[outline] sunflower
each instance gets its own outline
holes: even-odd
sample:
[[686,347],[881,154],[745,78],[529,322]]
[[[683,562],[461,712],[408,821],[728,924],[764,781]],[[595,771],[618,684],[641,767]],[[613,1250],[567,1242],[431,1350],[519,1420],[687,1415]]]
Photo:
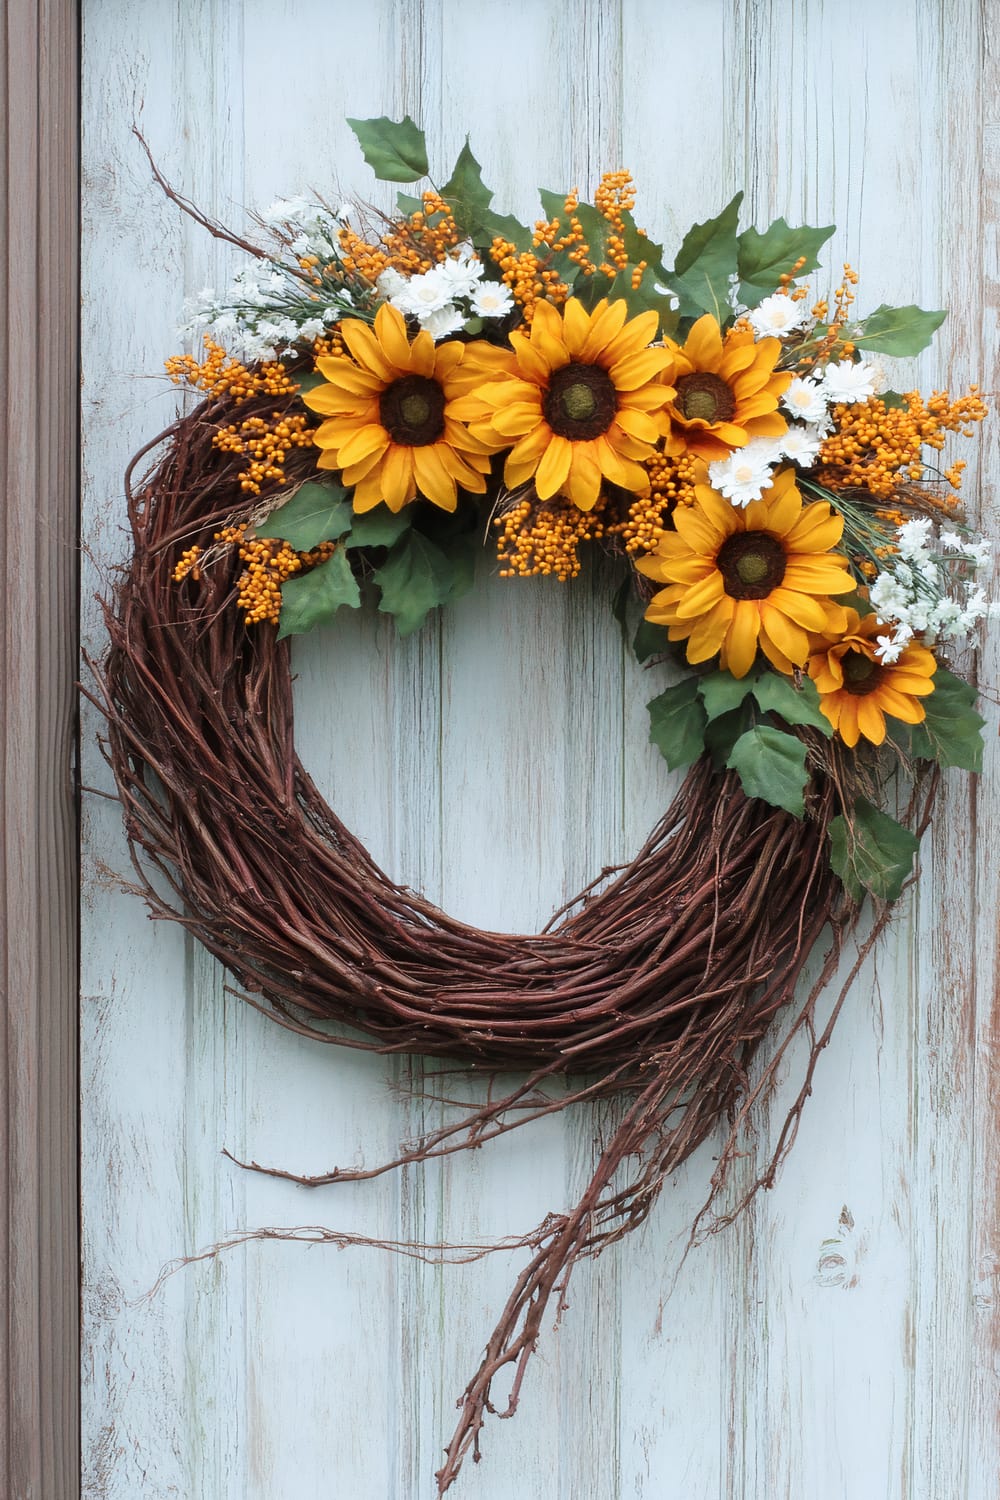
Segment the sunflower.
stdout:
[[410,341],[402,313],[387,303],[376,312],[373,328],[357,319],[343,319],[338,329],[349,354],[317,358],[316,367],[325,382],[302,396],[305,405],[325,418],[314,433],[314,441],[323,450],[317,462],[321,469],[341,470],[344,485],[354,489],[353,509],[364,513],[383,501],[395,513],[420,495],[446,511],[456,510],[458,487],[484,494],[490,454],[499,446],[473,435],[454,414],[455,401],[497,367],[501,352],[486,344],[449,342],[435,346],[430,333],[422,330]]
[[622,299],[600,301],[590,314],[577,299],[568,300],[561,312],[548,302],[538,302],[530,330],[511,333],[512,355],[504,375],[483,385],[455,408],[458,415],[468,420],[474,434],[493,447],[510,447],[503,478],[512,489],[532,481],[541,501],[565,494],[581,511],[593,509],[605,480],[634,493],[648,493],[650,478],[640,462],[652,456],[658,442],[670,432],[667,404],[674,393],[668,382],[674,357],[667,349],[648,347],[657,330],[657,313],[649,311],[627,321],[627,305]]
[[846,626],[847,611],[828,596],[853,590],[847,557],[833,550],[842,536],[843,519],[823,500],[803,507],[791,467],[780,471],[760,499],[739,510],[707,485],[696,485],[693,504],[677,507],[672,516],[676,530],[662,538],[655,553],[635,563],[639,571],[668,586],[652,598],[645,618],[668,627],[671,640],[687,640],[687,660],[698,664],[720,653],[720,665],[739,679],[751,669],[759,645],[776,669],[786,673],[806,663],[810,648],[809,633],[837,634]]
[[912,725],[925,719],[925,707],[919,700],[935,691],[932,679],[938,663],[929,648],[910,642],[892,664],[877,660],[875,634],[887,628],[873,613],[862,618],[852,609],[847,609],[847,625],[837,640],[831,641],[810,656],[808,671],[820,694],[820,709],[848,747],[855,747],[861,735],[878,746],[886,737],[886,715]]
[[776,437],[787,431],[787,422],[778,410],[779,399],[791,382],[791,372],[777,372],[774,367],[781,353],[780,340],[769,336],[756,341],[750,327],[731,328],[723,337],[717,319],[706,313],[694,323],[683,347],[666,340],[675,357],[674,384],[677,390],[670,407],[674,436],[681,438],[688,451],[709,462],[724,459],[756,437]]

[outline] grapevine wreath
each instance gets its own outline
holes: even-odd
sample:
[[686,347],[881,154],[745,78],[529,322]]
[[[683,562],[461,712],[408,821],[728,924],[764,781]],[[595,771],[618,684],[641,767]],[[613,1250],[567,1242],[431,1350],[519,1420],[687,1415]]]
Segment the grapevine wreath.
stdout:
[[[968,434],[986,411],[976,387],[958,398],[890,390],[880,356],[913,356],[926,346],[945,313],[884,306],[858,319],[851,268],[828,299],[806,286],[831,227],[738,228],[739,197],[686,235],[672,264],[634,221],[630,175],[606,173],[589,205],[574,192],[541,194],[544,216],[531,230],[497,212],[467,144],[445,184],[399,200],[392,216],[303,198],[278,202],[260,221],[269,249],[230,235],[156,177],[175,203],[250,257],[221,297],[205,292],[190,314],[205,354],[170,359],[168,373],[203,397],[132,461],[126,488],[135,550],[106,614],[112,645],[97,676],[138,884],[154,915],[176,919],[233,973],[247,999],[285,1026],[342,1045],[442,1057],[521,1080],[381,1165],[312,1180],[353,1179],[474,1146],[575,1102],[621,1093],[624,1114],[579,1202],[522,1239],[530,1254],[467,1388],[437,1485],[443,1494],[479,1440],[498,1374],[510,1367],[509,1415],[550,1305],[561,1308],[572,1267],[643,1222],[669,1174],[725,1119],[729,1128],[712,1183],[713,1199],[791,1039],[804,1031],[810,1052],[801,1090],[756,1185],[769,1183],[788,1145],[845,991],[822,1028],[814,1006],[867,893],[876,901],[870,944],[909,875],[940,767],[980,768],[981,730],[973,688],[944,664],[989,608],[976,579],[992,549],[969,533],[955,497],[963,465],[933,467],[949,433]],[[319,794],[295,754],[288,638],[372,601],[407,634],[468,589],[491,536],[504,578],[541,574],[572,581],[586,547],[611,555],[624,578],[612,606],[641,660],[675,662],[681,677],[649,703],[652,740],[673,768],[690,767],[679,795],[628,866],[603,873],[536,935],[514,936],[468,927],[387,878]],[[351,121],[367,162],[382,181],[417,183],[429,172],[423,135],[412,121]],[[816,984],[789,1014],[774,1060],[750,1082],[751,1059],[825,928],[834,936]],[[900,822],[882,809],[888,792],[907,809]]]

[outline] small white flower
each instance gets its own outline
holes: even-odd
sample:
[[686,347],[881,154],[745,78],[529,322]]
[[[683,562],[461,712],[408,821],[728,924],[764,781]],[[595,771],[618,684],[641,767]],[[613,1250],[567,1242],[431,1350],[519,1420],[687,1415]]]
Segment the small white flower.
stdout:
[[453,258],[449,257],[434,268],[450,289],[452,298],[471,296],[484,272],[484,266],[478,258]]
[[964,538],[957,532],[946,530],[942,530],[939,534],[939,542],[942,549],[949,551],[960,552],[964,550],[965,544]]
[[900,555],[910,561],[923,562],[922,554],[926,551],[932,530],[932,522],[929,518],[919,517],[904,522],[897,531],[897,544]]
[[711,485],[734,505],[744,507],[753,501],[760,499],[764,489],[771,484],[773,465],[780,459],[781,447],[770,439],[758,438],[731,453],[726,459],[716,461],[709,465],[709,477]]
[[827,365],[824,374],[824,389],[829,401],[841,404],[854,404],[868,399],[874,394],[876,373],[873,366],[865,360],[854,362],[849,359]]
[[421,328],[431,333],[433,339],[437,342],[462,328],[465,321],[465,315],[451,303],[420,316]]
[[991,562],[993,553],[992,543],[985,538],[977,542],[967,542],[963,544],[962,551],[965,556],[973,561],[977,570],[986,566]]
[[815,423],[828,416],[825,390],[820,382],[812,378],[795,376],[781,398],[782,404],[792,416],[808,423]]
[[883,664],[892,664],[899,660],[904,648],[903,643],[895,636],[877,636],[875,654]]
[[502,283],[490,281],[484,281],[476,288],[471,297],[470,304],[473,312],[480,317],[500,318],[505,316],[513,309],[513,298],[510,288]]
[[792,424],[781,440],[781,451],[783,456],[790,459],[799,466],[809,467],[816,461],[824,435],[818,427]]
[[452,302],[453,288],[435,266],[427,272],[413,277],[390,298],[391,303],[407,315],[416,316],[423,321],[425,317],[448,306]]
[[320,337],[325,333],[326,325],[321,317],[314,317],[305,320],[301,326],[300,332],[302,337],[310,340],[314,340]]
[[778,293],[763,299],[757,307],[748,314],[748,320],[757,338],[775,336],[779,337],[800,327],[808,320],[809,314],[804,302],[794,300],[789,296]]
[[388,267],[379,274],[376,281],[377,290],[384,300],[390,300],[402,292],[408,284],[407,278],[392,267]]

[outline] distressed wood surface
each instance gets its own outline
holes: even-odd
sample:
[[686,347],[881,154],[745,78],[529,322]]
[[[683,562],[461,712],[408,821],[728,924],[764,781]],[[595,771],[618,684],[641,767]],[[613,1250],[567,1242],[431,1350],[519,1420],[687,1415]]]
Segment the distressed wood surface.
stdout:
[[[433,162],[449,167],[467,131],[501,208],[532,217],[536,186],[593,188],[602,167],[631,166],[640,187],[638,218],[671,247],[743,185],[750,219],[836,222],[829,285],[845,259],[861,269],[860,307],[892,300],[953,309],[934,352],[894,381],[997,387],[995,4],[970,1],[638,0],[569,5],[558,0],[380,0],[372,5],[265,0],[86,0],[84,10],[86,640],[101,648],[94,604],[125,548],[120,475],[131,452],[170,419],[177,397],[158,375],[186,294],[225,283],[230,258],[158,197],[129,126],[137,121],[167,176],[206,210],[234,223],[278,194],[333,185],[381,200],[342,117],[411,113],[427,128]],[[1000,1134],[997,1075],[998,648],[994,635],[977,660],[992,723],[983,781],[950,775],[916,889],[858,980],[819,1073],[796,1147],[777,1184],[736,1227],[681,1258],[713,1165],[710,1144],[685,1167],[642,1232],[574,1275],[568,1313],[539,1349],[516,1420],[487,1428],[486,1461],[458,1481],[467,1500],[626,1499],[995,1500],[1000,1459]],[[559,1118],[442,1166],[314,1192],[239,1172],[220,1150],[308,1172],[380,1159],[474,1086],[420,1066],[328,1050],[281,1031],[232,997],[209,957],[115,888],[126,863],[116,805],[86,799],[82,1026],[84,1174],[84,1494],[90,1500],[306,1500],[428,1497],[460,1392],[520,1264],[515,1254],[448,1269],[365,1251],[258,1242],[184,1269],[147,1297],[162,1265],[244,1226],[321,1224],[368,1235],[469,1242],[523,1230],[575,1199],[616,1107]],[[462,917],[508,929],[533,928],[603,865],[632,853],[671,795],[673,783],[648,742],[644,703],[660,686],[627,659],[609,614],[607,581],[501,583],[484,571],[476,594],[402,644],[385,621],[351,619],[296,648],[298,743],[319,784],[385,867]],[[967,497],[996,528],[997,419],[967,472]],[[88,724],[85,781],[107,788]],[[759,1123],[762,1151],[784,1113],[784,1094]]]
[[72,756],[75,742],[77,450],[77,286],[76,101],[78,36],[75,6],[56,0],[10,0],[0,15],[0,233],[4,264],[0,285],[0,567],[4,593],[0,622],[0,1493],[12,1500],[58,1500],[78,1493],[78,1293],[76,819]]

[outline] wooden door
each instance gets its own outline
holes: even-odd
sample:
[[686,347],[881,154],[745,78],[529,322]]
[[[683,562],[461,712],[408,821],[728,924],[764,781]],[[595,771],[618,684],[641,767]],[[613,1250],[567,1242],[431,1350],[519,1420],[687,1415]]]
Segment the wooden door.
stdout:
[[[832,287],[845,260],[861,270],[860,300],[951,307],[942,338],[916,371],[924,387],[997,382],[995,215],[997,100],[991,0],[697,0],[157,0],[86,0],[83,6],[85,643],[101,652],[99,608],[125,550],[121,475],[129,455],[171,419],[177,394],[161,375],[187,295],[226,281],[230,255],[163,200],[131,128],[139,126],[166,177],[207,212],[240,228],[247,210],[308,186],[381,200],[343,118],[412,113],[427,129],[433,161],[449,166],[468,131],[501,208],[533,218],[537,186],[593,188],[601,169],[629,165],[639,185],[638,217],[672,245],[743,185],[749,219],[839,224],[828,258]],[[118,888],[128,874],[118,805],[93,794],[85,799],[82,1043],[84,1192],[84,1494],[90,1500],[361,1500],[429,1496],[459,1395],[521,1263],[517,1252],[446,1267],[372,1250],[252,1239],[179,1270],[150,1295],[162,1266],[250,1228],[324,1226],[352,1235],[468,1245],[498,1240],[574,1200],[615,1117],[614,1105],[559,1117],[442,1165],[315,1192],[239,1170],[222,1152],[304,1172],[384,1159],[472,1086],[427,1067],[323,1047],[280,1030],[238,999],[207,954]],[[574,1275],[570,1311],[539,1347],[515,1420],[488,1424],[483,1465],[465,1467],[456,1491],[471,1500],[614,1499],[993,1500],[1000,1463],[996,921],[999,769],[993,737],[982,783],[949,776],[917,888],[853,986],[787,1168],[738,1225],[681,1258],[712,1169],[711,1144],[692,1158],[639,1234]],[[672,781],[647,739],[644,704],[662,686],[630,662],[610,613],[608,580],[489,582],[487,557],[476,594],[402,643],[385,621],[351,619],[296,646],[298,746],[322,789],[386,869],[463,918],[508,929],[533,929],[595,872],[633,852],[672,794]],[[965,486],[996,525],[997,425],[993,418]],[[108,790],[91,716],[84,735],[86,784]],[[994,636],[978,664],[993,715],[998,655]],[[781,1095],[760,1118],[760,1151],[785,1111]]]

